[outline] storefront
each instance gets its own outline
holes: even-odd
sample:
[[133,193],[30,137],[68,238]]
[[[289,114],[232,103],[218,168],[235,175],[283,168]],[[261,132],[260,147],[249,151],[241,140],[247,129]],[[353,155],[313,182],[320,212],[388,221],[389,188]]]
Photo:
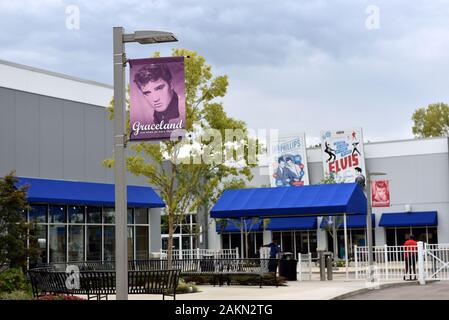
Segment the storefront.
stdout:
[[425,212],[414,212],[392,213],[383,213],[378,227],[384,227],[385,229],[386,244],[390,246],[402,246],[409,237],[410,233],[414,235],[418,241],[422,241],[426,243],[433,244],[438,243],[438,213],[435,211],[429,211]]
[[[54,262],[115,260],[115,219],[114,196],[114,186],[110,184],[76,182],[72,181],[26,178],[19,178],[19,185],[29,185],[28,198],[30,209],[25,213],[28,221],[36,224],[34,235],[35,243],[30,243],[39,249],[37,261],[30,261],[30,266],[41,263]],[[165,207],[164,203],[150,187],[128,186],[128,256],[130,260],[137,259],[148,259],[152,250],[151,239],[151,227],[153,223],[159,226],[158,222],[160,216],[156,208]]]

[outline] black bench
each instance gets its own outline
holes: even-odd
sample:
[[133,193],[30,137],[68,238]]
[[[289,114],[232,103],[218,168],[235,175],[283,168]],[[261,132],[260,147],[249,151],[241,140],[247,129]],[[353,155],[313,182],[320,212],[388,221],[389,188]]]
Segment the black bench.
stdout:
[[[107,300],[109,294],[116,294],[116,272],[113,270],[81,270],[77,273],[70,274],[63,271],[58,271],[50,267],[29,269],[28,274],[31,281],[34,298],[49,294],[83,295],[87,295],[88,299],[96,298],[97,300],[104,298]],[[164,301],[166,295],[172,295],[174,300],[176,299],[176,290],[181,270],[171,269],[165,270],[156,270],[128,271],[128,294],[162,294]],[[77,281],[69,281],[77,276],[79,277],[79,286],[72,288]]]

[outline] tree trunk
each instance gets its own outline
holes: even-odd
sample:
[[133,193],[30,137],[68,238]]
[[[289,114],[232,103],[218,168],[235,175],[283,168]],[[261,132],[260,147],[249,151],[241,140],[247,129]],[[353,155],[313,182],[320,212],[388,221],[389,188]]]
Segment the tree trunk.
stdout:
[[172,213],[170,212],[168,212],[168,223],[169,235],[168,239],[167,256],[168,268],[171,268],[172,264],[173,246],[173,235],[174,231],[173,218],[174,218]]

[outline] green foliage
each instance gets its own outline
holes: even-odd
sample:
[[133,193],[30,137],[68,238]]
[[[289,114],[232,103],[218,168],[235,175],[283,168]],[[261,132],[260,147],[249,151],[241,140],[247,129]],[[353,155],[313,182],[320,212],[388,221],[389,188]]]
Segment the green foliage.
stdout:
[[[206,64],[205,58],[192,51],[184,49],[172,49],[172,55],[188,57],[185,61],[186,111],[186,130],[193,133],[194,138],[192,142],[185,140],[181,143],[188,147],[192,146],[194,142],[201,142],[202,149],[194,156],[181,157],[178,142],[166,141],[155,144],[146,142],[134,143],[129,148],[131,152],[126,161],[128,171],[137,176],[145,176],[149,184],[157,189],[166,204],[167,221],[169,238],[168,243],[168,254],[170,260],[174,229],[184,218],[185,214],[196,212],[200,206],[207,210],[215,202],[224,190],[228,188],[243,187],[252,177],[250,170],[255,164],[238,167],[219,163],[208,164],[203,161],[193,161],[196,155],[204,151],[204,148],[214,143],[214,138],[204,139],[204,130],[210,128],[218,130],[225,137],[225,129],[239,129],[246,135],[247,129],[245,123],[228,116],[224,110],[223,103],[218,100],[226,95],[228,84],[228,77],[224,75],[214,76],[210,65]],[[253,141],[246,139],[238,145],[245,150],[244,156],[247,161],[248,144]],[[113,159],[105,159],[102,164],[107,167],[112,167],[114,163]],[[113,117],[113,99],[109,107],[111,118]],[[160,56],[157,51],[154,56]],[[219,148],[224,149],[221,143]]]
[[425,108],[419,108],[413,113],[412,118],[414,124],[412,128],[413,134],[417,137],[421,138],[432,137],[445,136],[449,136],[449,106],[444,103],[433,103],[435,104],[430,104]]
[[7,270],[0,273],[0,293],[11,293],[15,291],[24,291],[31,292],[31,287],[24,274],[20,268],[13,268]]
[[0,300],[32,300],[33,298],[32,294],[30,292],[21,290],[17,290],[9,293],[5,292],[6,293],[0,293]]
[[331,173],[329,174],[325,174],[325,175],[322,180],[321,180],[319,184],[335,184],[337,183],[335,179],[335,176]]
[[35,248],[27,249],[27,240],[29,231],[32,231],[32,225],[26,222],[26,218],[25,213],[28,206],[26,199],[27,186],[23,186],[19,188],[15,187],[18,181],[13,171],[0,180],[0,265],[9,265],[10,268],[20,267],[24,269],[26,268],[27,255],[32,258],[36,255]]
[[86,300],[86,299],[81,297],[68,295],[58,294],[56,295],[46,295],[36,298],[36,300]]
[[176,291],[177,295],[178,294],[195,293],[199,291],[197,287],[195,282],[187,282],[182,278],[180,278],[178,284]]

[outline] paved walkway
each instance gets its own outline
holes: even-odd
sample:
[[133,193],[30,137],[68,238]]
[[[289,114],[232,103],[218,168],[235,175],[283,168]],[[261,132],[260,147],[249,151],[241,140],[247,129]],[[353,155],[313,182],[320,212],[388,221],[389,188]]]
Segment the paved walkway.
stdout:
[[410,286],[402,286],[370,291],[370,292],[357,295],[350,297],[344,300],[449,300],[449,281],[441,281],[437,282],[429,283],[423,286],[417,284]]
[[[287,286],[278,286],[280,287],[266,286],[260,288],[257,286],[237,286],[239,285],[226,286],[198,285],[200,292],[187,294],[177,294],[177,300],[329,300],[338,296],[366,288],[366,283],[362,281],[351,280],[347,281],[341,276],[336,276],[333,281],[321,281],[317,280],[309,281],[289,281]],[[129,295],[129,300],[162,300],[161,295]],[[114,300],[116,296],[109,296],[109,300]],[[171,297],[166,298],[171,300]]]

